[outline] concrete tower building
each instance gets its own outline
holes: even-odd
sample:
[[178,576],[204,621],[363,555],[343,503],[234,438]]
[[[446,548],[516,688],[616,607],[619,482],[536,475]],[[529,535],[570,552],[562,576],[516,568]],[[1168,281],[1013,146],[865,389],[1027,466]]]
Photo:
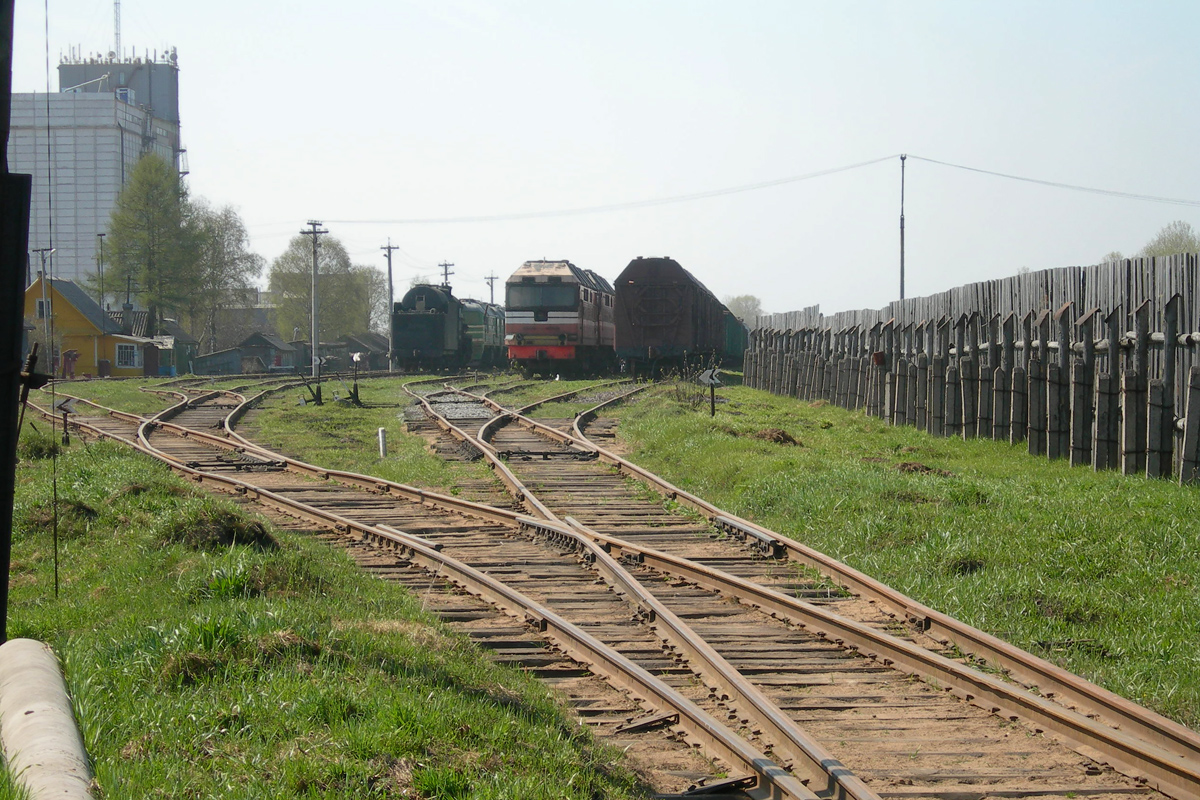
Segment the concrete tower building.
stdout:
[[[80,282],[98,271],[99,235],[107,230],[116,199],[142,155],[153,151],[186,175],[186,155],[180,143],[177,53],[173,51],[121,60],[112,57],[69,55],[58,65],[60,90],[57,94],[13,93],[8,157],[11,170],[34,176],[29,239],[31,281],[42,267],[39,249],[53,247],[53,277]],[[105,292],[110,304],[125,288],[105,284]]]

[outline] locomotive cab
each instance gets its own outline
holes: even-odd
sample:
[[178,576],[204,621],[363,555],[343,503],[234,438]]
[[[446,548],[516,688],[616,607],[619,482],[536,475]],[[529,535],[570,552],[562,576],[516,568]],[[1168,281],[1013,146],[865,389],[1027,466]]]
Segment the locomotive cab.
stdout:
[[594,371],[607,368],[613,361],[613,292],[607,281],[589,270],[583,270],[567,261],[528,261],[506,281],[506,311],[505,342],[510,360],[527,371]]

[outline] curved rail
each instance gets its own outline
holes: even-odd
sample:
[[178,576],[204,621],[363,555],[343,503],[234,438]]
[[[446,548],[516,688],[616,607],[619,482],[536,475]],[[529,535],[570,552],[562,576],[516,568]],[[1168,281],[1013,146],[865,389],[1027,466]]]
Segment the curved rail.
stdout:
[[[1042,684],[1040,696],[891,636],[752,583],[591,531],[597,540],[645,558],[654,553],[652,560],[665,572],[688,573],[690,580],[733,596],[755,598],[749,603],[801,625],[812,626],[840,645],[853,647],[886,664],[950,686],[955,694],[994,713],[1025,720],[1068,740],[1079,750],[1098,752],[1128,773],[1150,777],[1159,787],[1177,797],[1200,797],[1200,736],[1183,726],[1043,661],[1028,653],[930,609],[927,619],[940,618],[942,627],[951,627],[992,643],[992,648],[1028,668],[1050,667],[1073,701],[1085,709],[1082,713],[1052,698]],[[621,471],[642,479],[666,496],[703,513],[714,525],[775,555],[813,554],[816,565],[832,565],[843,570],[828,576],[853,578],[840,584],[870,598],[904,597],[899,593],[830,558],[760,526],[731,515],[585,439],[579,429],[581,419],[623,396],[612,399],[576,418],[574,437],[483,398],[476,398],[509,419],[552,439],[574,447],[585,446]],[[1089,717],[1096,706],[1109,711],[1103,723]]]
[[1065,707],[1101,718],[1107,725],[1189,760],[1200,761],[1200,734],[1003,640],[933,609],[823,553],[762,526],[729,513],[587,439],[581,430],[600,410],[634,393],[630,392],[603,402],[575,417],[573,437],[528,417],[519,417],[520,424],[559,441],[590,449],[599,459],[656,490],[660,494],[700,513],[718,528],[737,537],[755,541],[759,546],[810,566],[845,589],[896,612],[939,641],[956,645],[963,652],[1004,669],[1012,678]]
[[[222,437],[155,420],[125,414],[130,423],[138,422],[138,448],[168,463],[171,468],[197,482],[236,493],[293,516],[314,521],[392,551],[432,571],[440,572],[474,595],[482,597],[510,615],[523,620],[550,635],[565,652],[626,689],[659,712],[666,707],[679,714],[690,737],[712,755],[751,772],[756,786],[749,791],[752,797],[815,800],[816,795],[801,782],[704,711],[621,654],[527,597],[476,569],[441,554],[437,545],[385,525],[372,525],[306,504],[229,476],[195,470],[149,442],[148,432],[155,428],[229,449],[233,445]],[[516,524],[565,541],[571,541],[617,573],[623,572],[602,549],[569,527],[508,512],[500,515]],[[454,506],[488,508],[448,498]],[[853,796],[867,800],[876,796],[869,793]],[[331,471],[320,471],[328,478]]]

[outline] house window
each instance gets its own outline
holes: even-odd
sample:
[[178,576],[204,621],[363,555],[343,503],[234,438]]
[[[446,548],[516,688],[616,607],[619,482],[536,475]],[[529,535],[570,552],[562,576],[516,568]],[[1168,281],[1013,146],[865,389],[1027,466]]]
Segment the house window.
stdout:
[[116,366],[119,368],[139,368],[143,366],[142,357],[142,353],[140,349],[137,345],[129,344],[116,344]]
[[50,300],[36,299],[36,318],[43,319],[47,317],[49,313],[53,313],[50,310]]

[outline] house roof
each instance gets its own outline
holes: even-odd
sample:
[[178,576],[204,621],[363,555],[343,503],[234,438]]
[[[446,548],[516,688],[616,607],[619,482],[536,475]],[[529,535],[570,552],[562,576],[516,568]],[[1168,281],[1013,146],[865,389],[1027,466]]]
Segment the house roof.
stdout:
[[240,348],[230,348],[205,354],[200,354],[195,357],[196,362],[203,362],[219,358],[231,357],[235,356],[240,358]]
[[278,336],[260,332],[255,332],[240,343],[239,347],[259,345],[266,344],[282,352],[294,352],[296,348],[285,342]]
[[370,352],[377,353],[386,353],[388,350],[388,341],[387,337],[371,332],[352,335],[346,337],[346,343],[348,347],[356,343]]
[[[156,335],[172,337],[179,343],[188,344],[199,344],[197,340],[180,327],[174,320],[164,319]],[[148,310],[135,310],[131,312],[132,322],[130,335],[145,338],[148,324]],[[108,310],[107,314],[110,320],[116,324],[120,333],[123,326],[123,310]]]
[[80,286],[70,279],[50,279],[50,286],[57,292],[60,297],[71,305],[81,314],[98,330],[102,333],[121,333],[121,325],[112,323],[96,301],[91,298]]

